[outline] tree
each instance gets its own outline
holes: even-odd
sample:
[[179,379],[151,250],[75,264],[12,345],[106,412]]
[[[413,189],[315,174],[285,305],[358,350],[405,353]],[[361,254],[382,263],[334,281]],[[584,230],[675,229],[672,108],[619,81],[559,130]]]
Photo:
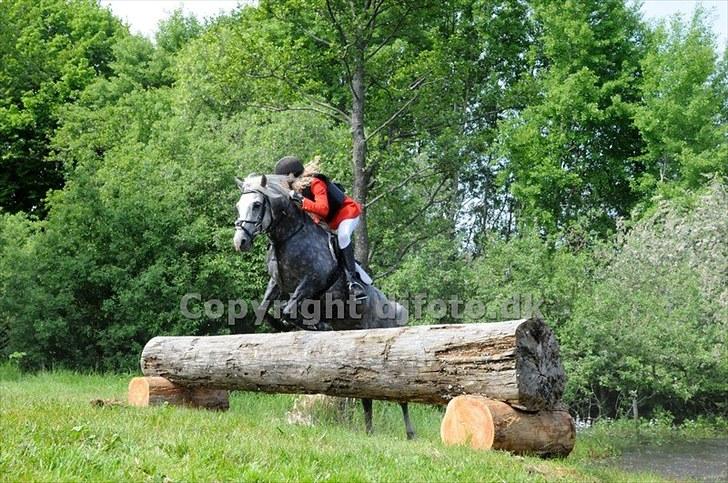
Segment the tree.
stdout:
[[120,22],[92,0],[50,0],[41,2],[29,0],[9,0],[0,2],[0,152],[0,207],[11,212],[22,211],[44,213],[43,200],[47,190],[60,187],[63,183],[62,167],[49,153],[49,142],[57,125],[59,109],[66,103],[74,101],[82,90],[97,77],[109,75],[113,43],[125,32]]
[[645,199],[645,205],[649,204],[655,191],[660,190],[664,196],[671,191],[695,190],[705,185],[713,174],[728,175],[728,100],[728,58],[725,52],[721,62],[716,51],[715,37],[710,28],[703,10],[697,8],[689,24],[674,16],[669,25],[662,21],[651,35],[649,51],[642,61],[643,80],[640,87],[642,101],[634,106],[634,121],[645,143],[644,152],[636,159],[644,165],[644,170],[634,184]]
[[631,188],[631,182],[641,168],[630,161],[642,150],[639,132],[632,124],[630,106],[639,99],[639,61],[643,54],[643,27],[636,7],[627,7],[622,0],[598,0],[554,2],[537,0],[532,3],[539,35],[529,55],[530,74],[522,83],[520,89],[528,97],[525,108],[514,113],[502,124],[500,152],[504,166],[499,175],[501,184],[510,190],[516,202],[515,208],[517,216],[550,232],[567,226],[580,217],[589,217],[591,227],[603,233],[614,226],[615,217],[628,215],[638,198]]
[[[474,166],[483,145],[492,141],[495,124],[514,100],[506,99],[509,89],[524,69],[523,59],[529,36],[527,6],[520,0],[490,0],[482,1],[451,1],[437,4],[389,1],[361,2],[264,2],[257,8],[244,8],[232,19],[219,21],[194,48],[200,61],[185,66],[181,82],[189,86],[190,98],[186,104],[195,110],[215,109],[232,113],[250,107],[272,110],[313,110],[351,131],[349,167],[354,196],[365,206],[365,217],[377,219],[376,228],[365,223],[357,238],[357,258],[390,268],[398,265],[413,246],[439,232],[454,238],[461,175],[475,180],[483,171],[475,168],[463,174],[463,165]],[[340,166],[325,159],[326,167],[341,176]]]
[[[330,0],[307,2],[262,2],[258,8],[243,8],[233,21],[223,22],[208,35],[208,42],[218,44],[209,50],[213,57],[211,70],[224,89],[212,94],[213,99],[226,96],[226,107],[232,109],[253,106],[274,110],[312,110],[331,118],[334,122],[346,125],[351,133],[351,175],[354,197],[364,205],[368,205],[370,192],[376,185],[387,147],[401,135],[412,136],[413,120],[406,116],[424,99],[426,90],[431,89],[429,99],[444,80],[432,72],[440,66],[432,65],[433,39],[446,8],[438,5],[421,5],[415,2],[375,1],[347,2]],[[357,234],[356,247],[358,259],[368,261],[370,253],[365,210],[362,224]]]

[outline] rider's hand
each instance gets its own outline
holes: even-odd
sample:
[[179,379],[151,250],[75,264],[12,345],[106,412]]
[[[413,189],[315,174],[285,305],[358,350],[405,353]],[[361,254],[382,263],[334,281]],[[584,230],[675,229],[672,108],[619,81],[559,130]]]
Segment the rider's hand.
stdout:
[[303,196],[299,193],[293,190],[291,190],[290,192],[289,190],[289,195],[290,199],[300,207],[303,203]]

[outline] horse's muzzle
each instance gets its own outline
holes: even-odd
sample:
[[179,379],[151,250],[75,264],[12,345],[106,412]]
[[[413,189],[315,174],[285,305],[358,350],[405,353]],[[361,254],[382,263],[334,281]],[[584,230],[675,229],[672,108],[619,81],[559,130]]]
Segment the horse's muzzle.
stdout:
[[239,229],[235,231],[235,234],[233,240],[233,244],[237,252],[245,251],[249,251],[252,245],[252,241],[248,238],[243,230]]

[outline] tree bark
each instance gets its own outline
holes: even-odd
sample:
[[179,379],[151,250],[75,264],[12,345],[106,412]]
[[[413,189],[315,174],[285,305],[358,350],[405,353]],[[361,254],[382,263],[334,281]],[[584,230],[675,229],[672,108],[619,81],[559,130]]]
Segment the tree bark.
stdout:
[[480,394],[531,410],[549,408],[559,401],[564,388],[565,376],[559,358],[558,344],[550,329],[539,319],[524,319],[497,323],[425,326],[334,332],[302,332],[201,337],[156,337],[147,344],[142,353],[141,368],[145,376],[162,376],[181,386],[282,393],[325,394],[335,396],[443,404],[460,394]]
[[229,393],[225,390],[219,390],[200,387],[196,388],[187,388],[177,385],[162,377],[135,377],[130,382],[128,388],[128,403],[132,406],[143,407],[159,405],[166,403],[173,405],[182,405],[210,409],[227,410],[229,406]]
[[454,398],[448,405],[441,427],[441,440],[448,445],[468,445],[476,449],[491,449],[503,450],[518,454],[530,454],[548,457],[565,457],[572,451],[575,443],[575,425],[567,410],[545,410],[535,413],[524,412],[514,408],[505,403],[479,396],[465,395]]
[[355,256],[364,268],[368,269],[369,245],[366,212],[366,206],[369,189],[369,175],[366,164],[367,148],[365,129],[365,107],[366,95],[365,72],[365,62],[364,58],[366,46],[362,41],[357,41],[351,81],[352,101],[351,130],[352,136],[353,198],[362,205],[362,210],[359,227],[355,232]]

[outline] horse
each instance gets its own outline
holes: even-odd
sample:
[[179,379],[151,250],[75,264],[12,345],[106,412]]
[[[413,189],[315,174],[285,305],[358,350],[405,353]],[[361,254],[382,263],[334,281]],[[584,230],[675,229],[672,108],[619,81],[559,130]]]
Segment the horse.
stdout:
[[[236,205],[238,216],[235,222],[234,247],[238,252],[251,250],[254,239],[261,234],[266,234],[270,242],[267,264],[270,278],[261,303],[256,313],[265,314],[263,319],[276,330],[282,331],[295,329],[312,330],[355,330],[376,328],[399,327],[407,324],[407,310],[398,303],[388,300],[384,294],[371,284],[364,285],[368,298],[360,303],[348,297],[346,278],[332,245],[330,233],[318,224],[290,199],[291,180],[288,176],[270,175],[250,175],[244,180],[234,179],[242,194]],[[372,434],[372,399],[362,399],[367,434]],[[407,402],[400,402],[408,440],[414,438],[414,431],[409,416]],[[327,306],[325,311],[318,310],[314,315],[301,313],[307,302],[314,302],[319,309],[323,303]],[[273,302],[285,303],[280,318],[273,317],[268,311]],[[360,272],[363,279],[367,278],[366,273]]]

